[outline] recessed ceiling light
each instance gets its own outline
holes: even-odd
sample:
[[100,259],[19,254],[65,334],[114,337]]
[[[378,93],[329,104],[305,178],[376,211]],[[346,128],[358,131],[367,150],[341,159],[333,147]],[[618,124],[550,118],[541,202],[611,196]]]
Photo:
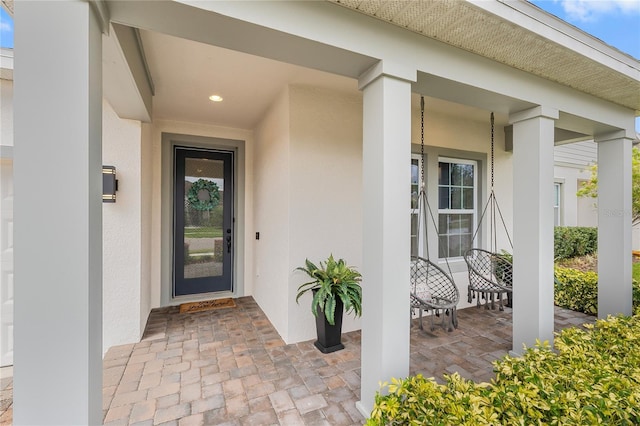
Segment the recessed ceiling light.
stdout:
[[209,97],[210,100],[214,102],[222,102],[223,100],[223,98],[221,96],[217,95],[213,95]]

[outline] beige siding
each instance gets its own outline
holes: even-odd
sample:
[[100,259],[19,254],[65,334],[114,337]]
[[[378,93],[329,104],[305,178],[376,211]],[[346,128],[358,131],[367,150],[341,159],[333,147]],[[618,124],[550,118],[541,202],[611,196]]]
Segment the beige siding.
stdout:
[[569,144],[556,146],[554,155],[556,164],[560,164],[575,167],[586,168],[593,164],[597,161],[597,146],[595,142],[591,141],[585,141]]

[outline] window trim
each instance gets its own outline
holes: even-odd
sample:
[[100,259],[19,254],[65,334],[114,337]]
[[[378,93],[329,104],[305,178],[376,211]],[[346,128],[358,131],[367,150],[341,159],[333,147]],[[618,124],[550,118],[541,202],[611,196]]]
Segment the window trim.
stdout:
[[[419,251],[418,249],[419,239],[419,235],[417,235],[417,228],[415,236],[416,240],[416,250],[414,253],[413,247],[414,249],[413,240],[414,236],[413,231],[413,217],[416,216],[416,226],[417,224],[417,217],[419,210],[419,206],[417,205],[413,208],[410,201],[410,239],[410,245],[411,255],[418,255]],[[420,190],[421,180],[422,154],[417,153],[411,152],[411,166],[413,166],[413,161],[417,159],[418,173],[418,191]],[[427,156],[425,153],[424,158],[427,164]],[[425,163],[425,175],[427,170]],[[411,180],[411,185],[413,185],[413,180]],[[428,194],[428,187],[427,192]]]

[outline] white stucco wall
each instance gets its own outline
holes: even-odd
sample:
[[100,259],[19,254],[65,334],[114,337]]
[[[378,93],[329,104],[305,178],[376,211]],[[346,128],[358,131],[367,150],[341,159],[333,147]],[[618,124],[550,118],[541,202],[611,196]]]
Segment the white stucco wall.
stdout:
[[257,127],[255,133],[254,189],[255,197],[254,205],[255,209],[254,230],[260,233],[260,239],[254,241],[255,251],[255,264],[253,270],[253,296],[274,326],[285,340],[288,341],[288,282],[291,272],[289,266],[290,203],[291,167],[290,149],[289,100],[289,90],[285,89],[277,98]]
[[138,341],[143,331],[143,316],[146,322],[146,313],[141,312],[141,292],[143,272],[142,251],[142,212],[141,122],[120,119],[105,100],[103,106],[103,164],[115,166],[119,184],[116,203],[103,203],[103,351],[114,345]]
[[[348,264],[360,268],[362,264],[362,96],[304,86],[290,86],[290,118],[291,138],[290,161],[290,195],[288,288],[282,297],[287,299],[289,330],[286,340],[292,342],[316,338],[315,319],[310,312],[311,295],[307,295],[296,305],[295,300],[298,286],[309,279],[303,272],[292,272],[296,267],[304,265],[305,257],[316,263],[326,259],[332,252],[335,258],[344,258]],[[345,315],[343,321],[343,332],[360,329],[360,320],[351,315]]]
[[151,268],[152,248],[152,208],[153,196],[152,196],[153,178],[152,125],[144,123],[141,126],[140,170],[141,198],[141,207],[140,211],[141,215],[141,256],[140,263],[141,267],[140,276],[140,329],[143,333],[151,308],[152,278]]
[[[310,297],[303,298],[298,306],[295,302],[296,288],[305,281],[305,274],[294,271],[307,257],[316,262],[325,259],[330,253],[346,259],[353,266],[362,266],[362,242],[362,99],[360,95],[348,94],[306,86],[293,85],[271,108],[256,131],[255,184],[256,215],[255,230],[260,232],[260,240],[256,242],[256,257],[253,295],[284,339],[288,343],[315,338],[314,318],[309,312]],[[490,129],[489,116],[485,122],[469,120],[430,110],[425,130],[427,150],[437,163],[437,155],[456,156],[463,158],[481,158],[479,183],[485,201],[489,190]],[[495,126],[495,191],[510,234],[513,196],[511,153],[504,151],[504,133],[501,126]],[[460,309],[469,306],[466,302],[467,273],[463,262],[453,263],[454,277],[461,294]],[[413,152],[419,151],[420,130],[419,109],[413,109]],[[344,331],[360,328],[359,320],[345,315]],[[511,252],[504,230],[498,233],[499,246]],[[273,188],[280,188],[275,194]]]

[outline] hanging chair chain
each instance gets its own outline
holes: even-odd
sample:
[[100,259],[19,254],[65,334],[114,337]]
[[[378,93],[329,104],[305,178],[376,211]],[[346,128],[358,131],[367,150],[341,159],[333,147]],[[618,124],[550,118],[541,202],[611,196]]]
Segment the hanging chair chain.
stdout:
[[421,96],[421,184],[424,188],[425,183],[424,172],[425,167],[424,164],[425,160],[424,155],[424,96]]
[[[418,210],[422,209],[424,214],[424,225],[425,239],[428,239],[428,224],[426,218],[426,212],[424,212],[423,196],[426,202],[426,192],[425,169],[424,139],[424,96],[421,96],[421,156],[420,163],[421,179],[419,188],[418,205]],[[428,260],[430,257],[428,240],[426,243],[426,256]],[[418,214],[418,234],[420,230],[420,221],[421,219],[420,214]]]
[[490,120],[491,124],[491,190],[495,189],[494,188],[494,114],[495,113],[491,112]]
[[490,116],[491,130],[491,163],[490,167],[491,171],[491,188],[487,202],[483,210],[472,238],[472,244],[476,239],[486,214],[489,210],[490,220],[489,240],[492,247],[492,251],[496,249],[497,243],[497,217],[499,217],[502,223],[507,238],[512,249],[513,249],[513,243],[500,208],[495,195],[494,188],[494,162],[495,158],[494,145],[494,114],[492,111]]

